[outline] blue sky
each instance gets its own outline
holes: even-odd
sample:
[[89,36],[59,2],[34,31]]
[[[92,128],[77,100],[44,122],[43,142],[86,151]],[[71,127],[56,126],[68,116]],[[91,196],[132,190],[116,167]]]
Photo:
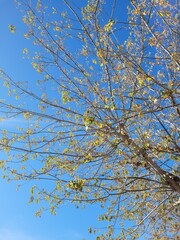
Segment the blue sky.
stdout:
[[[31,183],[24,184],[17,192],[16,189],[17,184],[13,182],[8,183],[1,179],[0,190],[1,197],[0,200],[0,240],[47,240],[51,239],[56,240],[81,240],[85,239],[90,240],[95,237],[88,234],[88,227],[93,226],[101,226],[97,220],[97,216],[101,211],[99,207],[94,205],[92,206],[88,206],[84,209],[75,209],[75,207],[69,205],[65,206],[58,210],[57,216],[52,216],[46,211],[41,218],[35,218],[34,214],[37,209],[37,205],[28,205]],[[31,68],[31,60],[23,59],[23,55],[22,52],[24,48],[31,48],[31,42],[26,40],[23,36],[26,30],[25,26],[22,22],[22,17],[19,11],[17,10],[13,0],[0,0],[0,67],[16,81],[30,81],[38,78],[39,76],[37,72]],[[7,127],[12,130],[17,123],[24,124],[22,119],[16,118],[17,122],[9,120],[4,122],[0,122],[0,128]],[[16,33],[12,34],[9,30],[8,26],[12,24],[16,27]],[[7,95],[0,88],[0,99],[6,99]],[[0,159],[7,158],[1,152]],[[121,6],[124,7],[125,4]]]

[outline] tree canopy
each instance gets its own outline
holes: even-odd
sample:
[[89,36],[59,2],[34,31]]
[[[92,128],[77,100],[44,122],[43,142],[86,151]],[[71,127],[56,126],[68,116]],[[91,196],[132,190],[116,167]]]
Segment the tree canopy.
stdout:
[[[96,235],[97,239],[137,239],[142,236],[152,239],[178,239],[179,223],[179,211],[180,179],[178,169],[180,158],[180,147],[179,143],[180,133],[180,88],[179,75],[180,71],[179,52],[179,34],[178,3],[174,0],[137,0],[125,1],[127,5],[127,12],[121,12],[121,5],[123,1],[117,0],[106,1],[101,0],[81,1],[61,0],[56,3],[49,1],[31,1],[21,0],[16,3],[23,13],[23,20],[29,29],[23,36],[33,43],[31,49],[25,48],[22,53],[32,60],[32,66],[39,74],[39,81],[20,82],[1,70],[1,77],[10,97],[0,103],[2,120],[21,118],[25,123],[18,126],[12,131],[5,127],[1,131],[0,148],[7,153],[8,159],[0,162],[1,167],[4,172],[3,177],[9,180],[16,180],[20,182],[32,180],[33,185],[29,202],[42,203],[42,208],[35,214],[40,215],[49,204],[51,213],[56,214],[56,209],[62,204],[68,202],[73,203],[77,206],[100,203],[105,213],[98,218],[107,222],[107,231],[99,232],[94,229],[89,228],[89,232]],[[14,33],[17,26],[9,25],[10,30]]]

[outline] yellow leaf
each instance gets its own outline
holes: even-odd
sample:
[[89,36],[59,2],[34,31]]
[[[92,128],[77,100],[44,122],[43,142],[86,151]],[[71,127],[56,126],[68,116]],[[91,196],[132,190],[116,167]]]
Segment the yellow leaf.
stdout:
[[108,32],[109,31],[110,31],[114,24],[114,21],[113,20],[109,20],[109,22],[104,26],[104,30]]
[[23,54],[28,54],[28,49],[26,48],[23,49]]
[[50,196],[46,196],[45,199],[47,201],[51,200],[50,199]]
[[99,49],[97,53],[97,55],[99,58],[103,58],[103,50],[101,49]]
[[14,25],[10,25],[8,26],[10,31],[12,32],[10,33],[15,33],[16,28],[15,27]]
[[139,15],[141,11],[140,10],[140,6],[138,6],[134,11],[135,14]]
[[174,87],[172,86],[174,85],[172,80],[171,79],[168,83],[168,87],[170,88]]

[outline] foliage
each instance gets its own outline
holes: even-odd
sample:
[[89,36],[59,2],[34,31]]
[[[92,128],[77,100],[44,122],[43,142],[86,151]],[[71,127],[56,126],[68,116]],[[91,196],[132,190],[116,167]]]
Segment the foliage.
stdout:
[[[33,180],[40,180],[48,182],[41,187],[39,181],[32,187],[31,192],[30,202],[48,202],[51,212],[55,214],[58,207],[66,202],[71,202],[77,205],[100,203],[106,212],[99,219],[107,222],[107,231],[100,233],[97,239],[137,239],[141,236],[151,239],[176,239],[178,234],[180,181],[178,174],[177,167],[180,160],[180,148],[179,144],[180,130],[180,100],[179,77],[180,64],[179,59],[179,50],[178,7],[176,1],[158,0],[132,0],[127,8],[128,16],[126,20],[121,20],[120,6],[122,1],[111,1],[106,3],[102,0],[85,1],[85,5],[79,7],[69,1],[63,0],[56,3],[36,1],[19,1],[19,7],[24,10],[23,20],[28,27],[28,31],[24,36],[34,44],[34,55],[32,59],[32,66],[39,74],[40,81],[30,82],[16,82],[1,70],[1,77],[11,97],[5,101],[1,101],[1,112],[5,120],[9,118],[23,118],[25,123],[12,132],[7,129],[1,131],[1,147],[8,155],[8,161],[1,161],[0,165],[4,172],[4,178],[22,181]],[[23,53],[29,56],[29,50],[25,49]],[[17,104],[12,100],[13,96],[17,99]],[[27,107],[30,101],[32,106]],[[42,214],[40,209],[37,215]],[[90,227],[89,232],[94,233]]]
[[10,25],[8,26],[11,33],[15,33],[15,29],[16,31],[15,26],[11,25]]

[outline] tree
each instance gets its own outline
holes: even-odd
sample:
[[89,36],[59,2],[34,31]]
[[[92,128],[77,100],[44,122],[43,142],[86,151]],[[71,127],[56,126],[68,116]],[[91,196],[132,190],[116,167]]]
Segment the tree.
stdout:
[[[50,211],[55,214],[58,207],[67,201],[77,205],[95,204],[99,202],[106,211],[99,219],[107,222],[107,231],[100,233],[97,239],[136,239],[140,236],[147,236],[151,239],[176,239],[178,234],[180,181],[177,168],[180,160],[180,149],[179,142],[180,128],[179,123],[180,111],[179,68],[180,70],[179,54],[178,3],[174,1],[160,0],[133,0],[129,2],[127,19],[121,20],[123,14],[119,11],[122,1],[112,1],[106,3],[102,0],[85,1],[81,4],[63,0],[56,4],[51,3],[45,4],[39,0],[35,3],[30,1],[18,1],[19,6],[24,12],[23,20],[28,27],[28,31],[24,36],[32,41],[35,54],[32,60],[32,65],[40,75],[40,80],[36,82],[19,82],[14,80],[1,70],[1,77],[11,97],[5,101],[1,101],[1,112],[5,119],[19,117],[25,119],[27,123],[11,133],[7,128],[1,131],[1,147],[8,155],[8,161],[1,161],[1,166],[4,171],[4,178],[22,181],[33,180],[41,180],[46,182],[46,188],[39,185],[39,181],[32,187],[31,192],[30,202],[44,201],[50,203]],[[24,49],[24,53],[29,55],[29,49]],[[12,101],[13,95],[18,102]],[[27,102],[32,102],[29,109]],[[41,214],[42,208],[36,215]]]

